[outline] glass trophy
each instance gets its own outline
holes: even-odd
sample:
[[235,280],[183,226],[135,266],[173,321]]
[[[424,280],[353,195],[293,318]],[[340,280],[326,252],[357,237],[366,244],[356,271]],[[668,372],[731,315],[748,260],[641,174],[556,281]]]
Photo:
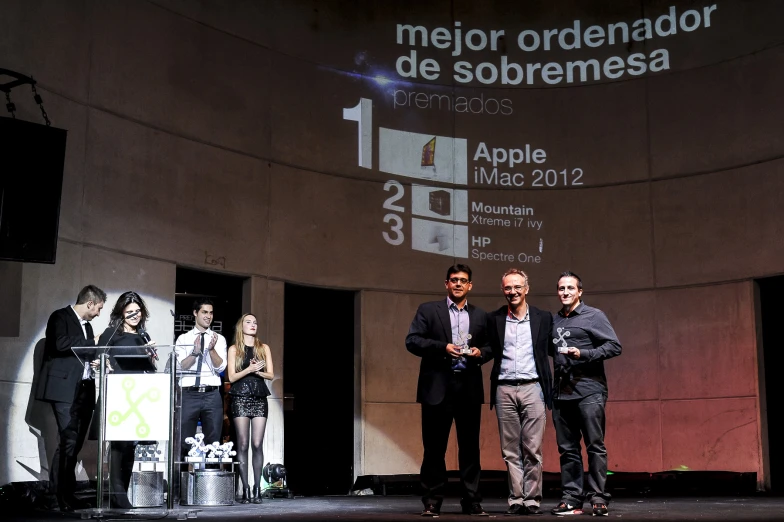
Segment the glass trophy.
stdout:
[[452,367],[453,371],[461,371],[466,369],[467,363],[465,356],[471,353],[471,349],[469,343],[471,336],[470,334],[458,333],[458,338],[455,344],[458,348],[461,354],[458,358],[453,358],[452,363]]
[[457,345],[460,349],[460,353],[464,355],[471,355],[470,341],[473,335],[469,334],[460,333]]
[[563,354],[568,354],[568,345],[564,337],[570,337],[570,331],[566,330],[562,327],[557,328],[557,332],[560,336],[556,339],[553,339],[553,343],[557,346],[558,353]]

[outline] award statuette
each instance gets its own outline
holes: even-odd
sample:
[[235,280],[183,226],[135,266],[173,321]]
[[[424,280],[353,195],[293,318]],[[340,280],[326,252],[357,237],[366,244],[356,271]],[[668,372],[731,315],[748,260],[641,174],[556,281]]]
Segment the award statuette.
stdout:
[[570,331],[566,330],[562,327],[557,328],[557,332],[560,336],[556,339],[553,339],[553,343],[557,345],[560,341],[561,345],[558,348],[558,353],[564,354],[568,354],[568,347],[567,343],[564,338],[570,336]]
[[470,355],[472,350],[469,345],[469,342],[473,336],[470,334],[459,333],[459,339],[457,345],[460,349],[460,353],[463,355]]
[[457,372],[465,370],[467,366],[467,361],[465,356],[471,353],[469,342],[471,338],[470,334],[459,332],[457,340],[454,343],[458,348],[461,355],[458,357],[452,359],[452,369]]

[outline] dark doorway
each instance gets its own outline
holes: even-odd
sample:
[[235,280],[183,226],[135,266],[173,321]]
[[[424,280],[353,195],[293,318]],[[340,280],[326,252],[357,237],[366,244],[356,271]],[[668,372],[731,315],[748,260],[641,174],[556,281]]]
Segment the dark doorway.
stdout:
[[784,342],[780,335],[781,321],[784,316],[784,301],[781,297],[784,293],[784,275],[758,280],[759,296],[758,325],[761,325],[761,337],[762,345],[760,353],[763,364],[760,368],[761,402],[767,423],[767,440],[763,442],[763,451],[767,451],[769,458],[769,473],[771,492],[784,495],[784,451],[777,442],[784,440],[784,425],[776,415],[780,410],[780,405],[784,403],[784,389],[778,381],[779,374],[784,364]]
[[[180,334],[194,329],[193,303],[196,298],[207,297],[212,300],[214,313],[211,329],[226,338],[227,347],[233,344],[235,325],[243,313],[243,288],[246,278],[178,267],[176,271],[173,343]],[[228,379],[224,370],[221,381],[225,384],[221,389],[224,406],[224,421],[221,436],[222,440],[235,440],[232,424],[226,414],[228,403]]]
[[214,303],[214,316],[212,329],[226,337],[227,345],[233,344],[234,325],[243,313],[242,306],[243,301],[242,296],[243,285],[245,278],[177,267],[176,272],[174,338],[194,328],[194,319],[192,307],[194,300],[199,297],[209,297]]
[[353,480],[354,412],[355,292],[325,289],[285,284],[284,322],[284,396],[288,397],[284,411],[284,454],[288,486],[295,495],[344,495],[350,492]]

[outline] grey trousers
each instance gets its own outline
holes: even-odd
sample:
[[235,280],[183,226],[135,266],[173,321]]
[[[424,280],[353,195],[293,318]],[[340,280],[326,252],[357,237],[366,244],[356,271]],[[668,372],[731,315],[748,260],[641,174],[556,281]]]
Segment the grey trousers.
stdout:
[[546,423],[546,411],[542,392],[539,383],[531,383],[518,386],[503,385],[499,384],[496,391],[496,402],[495,406],[498,420],[502,454],[508,470],[509,496],[508,501],[510,505],[521,504],[528,506],[539,506],[542,499],[542,444]]

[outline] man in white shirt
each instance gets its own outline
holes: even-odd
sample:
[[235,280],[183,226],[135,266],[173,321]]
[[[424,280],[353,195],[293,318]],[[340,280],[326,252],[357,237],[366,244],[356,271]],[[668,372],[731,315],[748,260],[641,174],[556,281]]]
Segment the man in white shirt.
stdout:
[[186,455],[190,448],[183,440],[195,435],[198,422],[201,421],[205,445],[216,441],[220,442],[224,416],[223,403],[220,393],[221,379],[220,374],[227,366],[227,344],[224,337],[210,329],[213,318],[213,302],[206,298],[201,298],[194,301],[193,310],[195,318],[195,328],[177,337],[175,350],[178,362],[182,370],[194,373],[184,374],[180,380],[182,391],[181,425],[182,453]]

